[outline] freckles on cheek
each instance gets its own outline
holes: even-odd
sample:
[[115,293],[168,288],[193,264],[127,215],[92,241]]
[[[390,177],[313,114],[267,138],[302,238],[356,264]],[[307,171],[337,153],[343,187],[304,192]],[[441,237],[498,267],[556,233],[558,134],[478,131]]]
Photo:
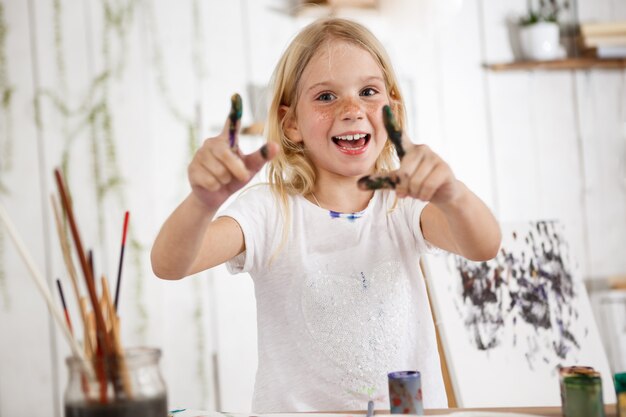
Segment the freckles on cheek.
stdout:
[[317,111],[316,112],[316,118],[315,116],[316,121],[325,121],[333,118],[335,113],[331,110],[319,110]]
[[372,103],[366,103],[365,105],[367,113],[372,114],[381,115],[382,118],[382,109],[386,103],[374,102]]

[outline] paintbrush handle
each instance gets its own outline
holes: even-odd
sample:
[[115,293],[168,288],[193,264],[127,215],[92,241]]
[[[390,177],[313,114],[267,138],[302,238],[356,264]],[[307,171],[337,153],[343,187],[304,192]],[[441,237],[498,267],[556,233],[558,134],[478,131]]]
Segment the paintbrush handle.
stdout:
[[65,323],[65,319],[54,303],[48,287],[18,234],[9,217],[4,207],[0,203],[0,219],[4,224],[11,238],[28,269],[31,277],[45,300],[49,309],[57,323],[61,328],[63,334],[67,340],[74,355],[79,358],[84,369],[89,375],[93,375],[92,367],[89,367],[84,354],[75,339],[74,339]]
[[[71,255],[71,251],[67,235],[65,229],[63,228],[62,221],[58,204],[53,195],[51,195],[51,204],[53,208],[55,222],[63,256],[64,262],[68,271],[72,285],[73,290],[78,304],[80,304],[81,295],[79,290],[76,270]],[[86,311],[81,307],[80,310],[80,316],[84,326],[86,318]]]
[[54,174],[61,200],[62,205],[65,211],[70,226],[70,230],[75,244],[76,250],[85,279],[87,286],[90,300],[94,311],[96,322],[96,334],[102,346],[103,354],[106,356],[110,351],[110,342],[106,332],[102,312],[99,307],[92,272],[87,261],[73,213],[72,207],[67,193],[61,173],[58,169],[54,169]]
[[124,355],[124,351],[122,346],[119,325],[119,318],[116,313],[116,311],[111,299],[108,282],[104,276],[101,277],[102,297],[105,311],[107,312],[107,317],[109,321],[110,329],[110,336],[112,343],[112,357],[114,357],[114,366],[116,366],[116,374],[118,379],[113,383],[120,384],[127,398],[132,398],[132,385],[130,381],[129,373]]
[[126,211],[125,214],[124,219],[121,248],[118,268],[118,272],[115,290],[114,306],[116,311],[118,310],[119,301],[119,297],[121,282],[123,263],[125,250],[128,227],[129,217],[129,211]]

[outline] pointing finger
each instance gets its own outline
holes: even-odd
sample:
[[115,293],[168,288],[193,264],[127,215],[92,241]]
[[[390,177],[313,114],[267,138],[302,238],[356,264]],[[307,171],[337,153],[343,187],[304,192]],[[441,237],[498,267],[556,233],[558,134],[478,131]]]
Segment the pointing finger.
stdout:
[[394,115],[389,105],[385,105],[382,110],[383,121],[389,138],[396,148],[396,153],[401,160],[405,155],[405,151],[402,142],[402,132],[401,128]]
[[250,176],[248,171],[244,163],[237,153],[236,155],[229,147],[225,146],[221,146],[213,150],[213,153],[220,162],[232,175],[240,181],[247,181]]

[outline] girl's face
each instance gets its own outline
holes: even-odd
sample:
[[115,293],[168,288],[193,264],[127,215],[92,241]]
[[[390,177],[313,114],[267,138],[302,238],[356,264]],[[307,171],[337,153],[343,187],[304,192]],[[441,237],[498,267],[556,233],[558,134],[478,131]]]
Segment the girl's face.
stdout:
[[372,172],[376,161],[387,140],[387,136],[382,119],[382,107],[389,102],[382,70],[369,52],[351,43],[335,40],[324,45],[317,51],[303,72],[300,82],[300,95],[296,105],[296,120],[286,124],[288,137],[294,141],[304,143],[305,150],[317,169],[318,177],[359,177]]

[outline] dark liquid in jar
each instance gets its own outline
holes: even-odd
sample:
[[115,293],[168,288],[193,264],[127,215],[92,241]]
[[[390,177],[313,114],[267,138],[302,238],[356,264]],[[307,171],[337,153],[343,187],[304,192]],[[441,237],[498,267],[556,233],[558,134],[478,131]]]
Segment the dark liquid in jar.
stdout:
[[126,400],[110,402],[106,404],[94,403],[78,403],[65,405],[65,417],[159,417],[163,417],[167,416],[167,400],[165,396],[146,399]]

